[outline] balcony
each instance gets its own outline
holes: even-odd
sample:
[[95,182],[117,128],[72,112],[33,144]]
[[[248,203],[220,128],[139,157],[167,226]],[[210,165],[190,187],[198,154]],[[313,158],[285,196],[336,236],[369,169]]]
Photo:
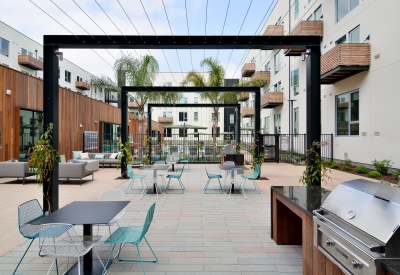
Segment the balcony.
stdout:
[[261,100],[261,104],[260,102],[261,108],[273,108],[282,105],[284,101],[284,96],[283,92],[267,92],[266,94],[262,95]]
[[31,56],[27,55],[18,55],[18,62],[19,64],[34,70],[42,70],[43,68],[43,62],[42,62]]
[[255,71],[255,63],[245,63],[242,68],[242,77],[248,77],[252,76],[252,75]]
[[161,123],[173,123],[173,117],[158,117],[158,122]]
[[258,78],[262,79],[266,79],[264,80],[268,81],[270,80],[270,71],[258,71],[253,74],[252,79]]
[[249,99],[249,93],[247,92],[243,92],[242,94],[241,92],[238,96],[238,101],[245,101]]
[[279,36],[283,36],[284,34],[284,26],[282,25],[268,25],[264,33],[262,34],[265,36],[270,36],[274,35]]
[[321,56],[321,84],[333,84],[339,81],[347,78],[360,72],[369,70],[370,62],[370,57],[371,53],[370,44],[339,44]]
[[[321,36],[322,39],[323,33],[323,21],[313,21],[303,20],[305,21],[300,21],[298,25],[291,31],[290,35],[294,35],[299,36],[303,35],[310,36]],[[300,56],[303,51],[304,53],[304,49],[299,49],[293,48],[285,51],[284,54],[287,56]]]
[[135,101],[131,102],[128,102],[128,107],[134,108],[138,108],[139,107],[137,102]]
[[253,117],[255,112],[254,108],[252,107],[245,107],[247,108],[243,108],[241,112],[243,118],[244,117]]
[[82,90],[89,90],[90,88],[90,84],[87,83],[83,81],[75,81],[75,87]]

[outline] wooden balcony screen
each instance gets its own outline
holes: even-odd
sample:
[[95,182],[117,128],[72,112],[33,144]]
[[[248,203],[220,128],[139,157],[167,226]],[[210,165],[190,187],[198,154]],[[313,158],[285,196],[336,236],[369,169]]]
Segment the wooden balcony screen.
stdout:
[[18,55],[18,63],[34,70],[43,70],[43,62],[42,62],[31,56],[27,55]]
[[260,104],[262,108],[272,108],[283,104],[284,100],[284,96],[283,92],[269,92],[263,95],[262,95]]
[[255,67],[255,63],[245,63],[242,68],[242,77],[249,77],[254,73],[256,68]]
[[173,123],[173,117],[158,117],[158,122],[161,123]]
[[76,81],[75,83],[75,87],[80,89],[83,90],[89,90],[90,88],[90,84],[87,83],[83,81]]
[[257,78],[261,78],[265,79],[269,81],[270,79],[270,71],[258,71],[254,73],[252,77],[253,79]]
[[284,35],[284,26],[282,25],[268,25],[266,29],[263,34],[265,36],[279,35],[280,36]]
[[243,108],[241,112],[242,113],[242,117],[250,117],[254,116],[255,111],[253,107],[246,107],[248,108]]
[[315,35],[316,36],[323,36],[323,21],[311,21],[303,20],[305,21],[300,21],[298,25],[291,31],[290,35],[304,35],[311,36]]
[[128,107],[137,107],[135,108],[139,107],[137,102],[128,102]]
[[238,101],[245,101],[249,99],[249,93],[247,92],[248,93],[243,93],[239,94],[238,99]]

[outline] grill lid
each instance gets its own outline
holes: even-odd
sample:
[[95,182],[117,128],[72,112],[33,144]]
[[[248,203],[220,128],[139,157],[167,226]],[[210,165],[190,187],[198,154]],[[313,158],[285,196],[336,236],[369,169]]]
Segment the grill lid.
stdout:
[[399,227],[400,223],[400,189],[395,188],[370,181],[361,179],[351,181],[342,183],[334,189],[324,202],[321,208],[330,212],[351,225],[377,239],[384,243],[388,242]]

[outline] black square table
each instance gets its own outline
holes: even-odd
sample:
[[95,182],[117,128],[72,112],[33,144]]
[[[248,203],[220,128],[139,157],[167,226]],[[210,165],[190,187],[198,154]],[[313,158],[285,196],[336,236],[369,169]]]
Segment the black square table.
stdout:
[[167,165],[144,165],[139,168],[139,170],[153,170],[153,188],[149,188],[149,189],[146,194],[157,194],[156,188],[157,182],[157,170],[165,170],[169,168],[170,166],[170,164],[165,164]]
[[[248,170],[248,168],[242,165],[218,165],[219,169],[225,171],[230,171],[232,169],[239,169]],[[234,186],[234,174],[231,173],[231,194],[241,194],[241,193],[240,189],[235,189]]]
[[[122,209],[128,205],[130,201],[75,201],[46,216],[39,219],[31,224],[38,225],[52,223],[64,223],[76,225],[83,225],[83,235],[93,235],[92,230],[93,224],[106,224],[116,216]],[[102,274],[103,271],[103,267],[98,259],[93,259],[92,250],[90,250],[85,256],[84,254],[81,269],[81,274],[89,275]],[[78,266],[77,263],[69,269],[66,274],[70,275],[73,274],[78,274]],[[106,264],[107,260],[102,260],[103,264]],[[109,264],[111,264],[110,260]]]

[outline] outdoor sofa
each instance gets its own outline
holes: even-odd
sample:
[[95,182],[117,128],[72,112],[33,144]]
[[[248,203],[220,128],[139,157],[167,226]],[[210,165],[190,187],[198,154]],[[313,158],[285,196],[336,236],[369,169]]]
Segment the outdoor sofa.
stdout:
[[[105,165],[109,165],[111,168],[111,165],[115,165],[115,167],[118,163],[118,158],[109,159],[112,154],[113,153],[88,153],[89,158],[88,160],[95,160],[99,161],[99,164],[104,168]],[[133,162],[133,165],[138,165],[143,164],[140,162]],[[79,158],[77,159],[83,161],[87,160],[88,159],[79,159]],[[103,158],[100,157],[103,156]]]
[[23,179],[23,184],[25,184],[25,178],[31,176],[35,175],[32,170],[31,171],[27,163],[28,162],[14,162],[6,161],[4,162],[0,162],[0,177],[3,178],[17,178],[19,181],[19,177]]
[[92,175],[92,181],[94,178],[94,172],[92,169],[88,169],[85,167],[86,163],[74,163],[71,162],[67,163],[59,163],[59,178],[67,178],[67,180],[72,179],[80,179],[81,186],[83,178],[88,177],[86,176]]

